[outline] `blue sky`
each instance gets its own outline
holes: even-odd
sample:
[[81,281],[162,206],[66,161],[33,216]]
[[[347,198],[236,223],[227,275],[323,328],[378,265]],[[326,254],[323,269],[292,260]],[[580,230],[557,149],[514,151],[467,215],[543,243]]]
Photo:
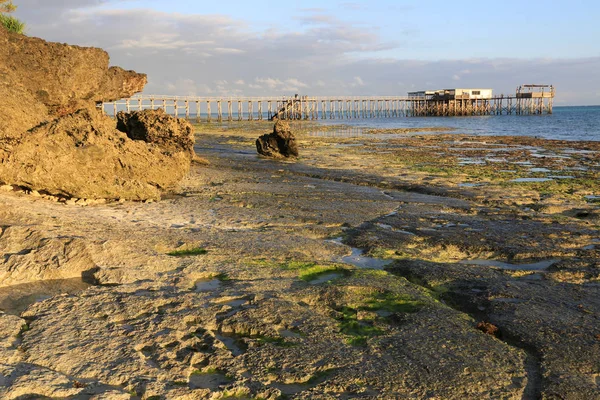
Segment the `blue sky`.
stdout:
[[516,1],[512,0],[492,1],[393,1],[389,0],[319,1],[312,0],[294,1],[242,1],[238,0],[222,1],[194,1],[134,0],[106,6],[121,9],[150,8],[161,11],[188,14],[221,14],[246,22],[253,31],[259,32],[271,29],[302,31],[309,25],[303,17],[319,15],[337,19],[369,31],[377,31],[383,40],[402,42],[399,48],[384,52],[385,56],[434,60],[449,58],[496,57],[586,57],[600,55],[600,1]]
[[600,25],[596,20],[600,15],[600,2],[588,1],[452,1],[398,1],[382,0],[316,1],[312,0],[294,1],[87,0],[13,0],[19,7],[16,15],[28,24],[28,33],[51,40],[102,47],[108,51],[114,64],[148,73],[150,82],[145,92],[205,96],[266,95],[300,93],[312,95],[350,95],[403,94],[414,89],[461,87],[491,87],[497,92],[509,93],[521,83],[554,83],[557,87],[557,104],[600,104]]

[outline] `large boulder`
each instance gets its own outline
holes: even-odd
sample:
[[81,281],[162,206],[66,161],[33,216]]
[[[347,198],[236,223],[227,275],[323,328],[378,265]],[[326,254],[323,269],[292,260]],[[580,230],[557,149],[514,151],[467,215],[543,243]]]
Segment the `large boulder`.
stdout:
[[291,131],[289,124],[287,122],[279,120],[275,123],[274,128],[272,133],[260,136],[256,141],[257,152],[262,155],[275,158],[292,157],[297,157],[299,153],[295,137]]
[[117,113],[117,128],[122,132],[126,133],[129,138],[135,140],[142,140],[148,143],[153,143],[166,150],[175,151],[186,151],[194,154],[193,146],[195,141],[193,126],[186,120],[169,116],[163,109],[151,110],[147,109],[142,111],[135,111],[128,113],[122,111]]
[[41,125],[29,131],[27,135],[17,142],[0,146],[0,179],[9,184],[21,186],[52,194],[70,197],[142,200],[160,198],[160,189],[166,189],[178,182],[189,170],[191,162],[190,150],[178,151],[166,150],[155,144],[142,141],[129,139],[126,134],[116,129],[115,121],[95,110],[81,110],[74,113]]

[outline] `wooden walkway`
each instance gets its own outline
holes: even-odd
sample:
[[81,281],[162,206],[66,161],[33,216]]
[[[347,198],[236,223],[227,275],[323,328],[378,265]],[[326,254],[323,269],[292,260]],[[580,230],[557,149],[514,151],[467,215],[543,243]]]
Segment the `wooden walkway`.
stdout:
[[164,96],[160,95],[139,95],[131,98],[101,104],[102,112],[114,117],[118,111],[127,111],[162,108],[169,114],[200,122],[258,120],[278,118],[297,120],[418,117],[437,116],[523,115],[552,114],[553,97],[545,96],[537,97],[518,94],[509,96],[500,95],[487,99],[445,99],[384,96],[362,97],[310,97],[306,96],[286,98],[278,97],[245,97],[235,98]]

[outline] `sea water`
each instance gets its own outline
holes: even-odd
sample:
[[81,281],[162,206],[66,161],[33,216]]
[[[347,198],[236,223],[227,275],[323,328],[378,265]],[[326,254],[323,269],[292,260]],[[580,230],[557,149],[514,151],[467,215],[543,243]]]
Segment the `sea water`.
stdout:
[[[332,119],[318,121],[324,125],[345,125],[349,128],[346,133],[351,137],[353,133],[357,136],[363,136],[362,128],[390,129],[403,128],[420,128],[443,127],[453,128],[455,130],[442,133],[455,133],[486,136],[528,136],[549,139],[595,141],[600,141],[600,106],[580,106],[578,107],[554,107],[553,114],[533,115],[500,115],[453,117],[405,117],[383,118]],[[422,134],[439,134],[439,132],[433,131]]]

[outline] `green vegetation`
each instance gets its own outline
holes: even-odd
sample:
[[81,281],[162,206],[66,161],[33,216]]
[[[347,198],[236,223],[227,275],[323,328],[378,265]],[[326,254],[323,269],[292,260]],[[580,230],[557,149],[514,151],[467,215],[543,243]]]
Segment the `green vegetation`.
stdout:
[[19,34],[23,34],[25,29],[25,24],[16,18],[11,16],[3,15],[5,14],[0,14],[0,24],[3,26],[8,30]]
[[288,271],[298,271],[298,277],[303,280],[309,282],[316,279],[322,275],[334,272],[339,272],[345,275],[349,274],[350,272],[344,265],[338,264],[320,264],[315,262],[295,261],[275,262],[264,260],[253,260],[252,264],[263,267],[277,268]]
[[358,310],[373,311],[385,311],[393,313],[413,313],[419,310],[423,303],[413,299],[407,295],[402,295],[390,292],[385,292],[381,293],[378,293],[366,300],[364,306],[359,306]]
[[230,281],[231,279],[228,274],[224,273],[220,273],[213,276],[211,277],[218,280],[222,282]]
[[316,279],[325,274],[335,272],[340,272],[346,274],[350,272],[348,270],[338,265],[333,264],[331,265],[316,265],[303,269],[299,271],[299,278],[303,280],[308,282]]
[[10,31],[16,33],[23,34],[25,28],[25,24],[12,16],[6,15],[16,10],[16,6],[12,2],[12,0],[0,0],[0,24]]
[[201,370],[200,369],[192,371],[191,375],[201,375],[218,374],[222,374],[224,373],[220,370],[214,367],[205,367],[205,368]]
[[600,191],[600,181],[594,176],[590,176],[586,178],[564,179],[560,179],[541,182],[503,182],[501,186],[508,187],[515,187],[520,186],[537,192],[543,195],[555,195],[559,194],[564,196],[583,200],[583,196],[579,193],[587,193],[591,191],[596,192]]
[[189,249],[176,250],[168,253],[166,254],[170,256],[180,257],[191,256],[202,255],[207,254],[207,250],[203,248],[191,248]]
[[368,338],[380,335],[384,332],[381,328],[375,327],[371,322],[359,321],[357,317],[358,313],[356,309],[348,307],[343,307],[341,311],[342,316],[339,318],[340,326],[340,332],[351,337],[347,339],[347,343],[357,346],[365,346]]
[[[383,334],[385,330],[375,325],[379,321],[384,320],[388,317],[382,317],[377,314],[382,312],[393,313],[413,313],[418,311],[423,304],[407,295],[403,295],[387,291],[383,292],[368,293],[365,288],[365,293],[360,300],[349,304],[343,307],[339,311],[341,315],[338,319],[339,323],[340,332],[348,336],[347,343],[356,346],[365,346],[369,338]],[[361,316],[359,320],[359,313],[367,314]],[[370,316],[368,312],[374,313]]]

